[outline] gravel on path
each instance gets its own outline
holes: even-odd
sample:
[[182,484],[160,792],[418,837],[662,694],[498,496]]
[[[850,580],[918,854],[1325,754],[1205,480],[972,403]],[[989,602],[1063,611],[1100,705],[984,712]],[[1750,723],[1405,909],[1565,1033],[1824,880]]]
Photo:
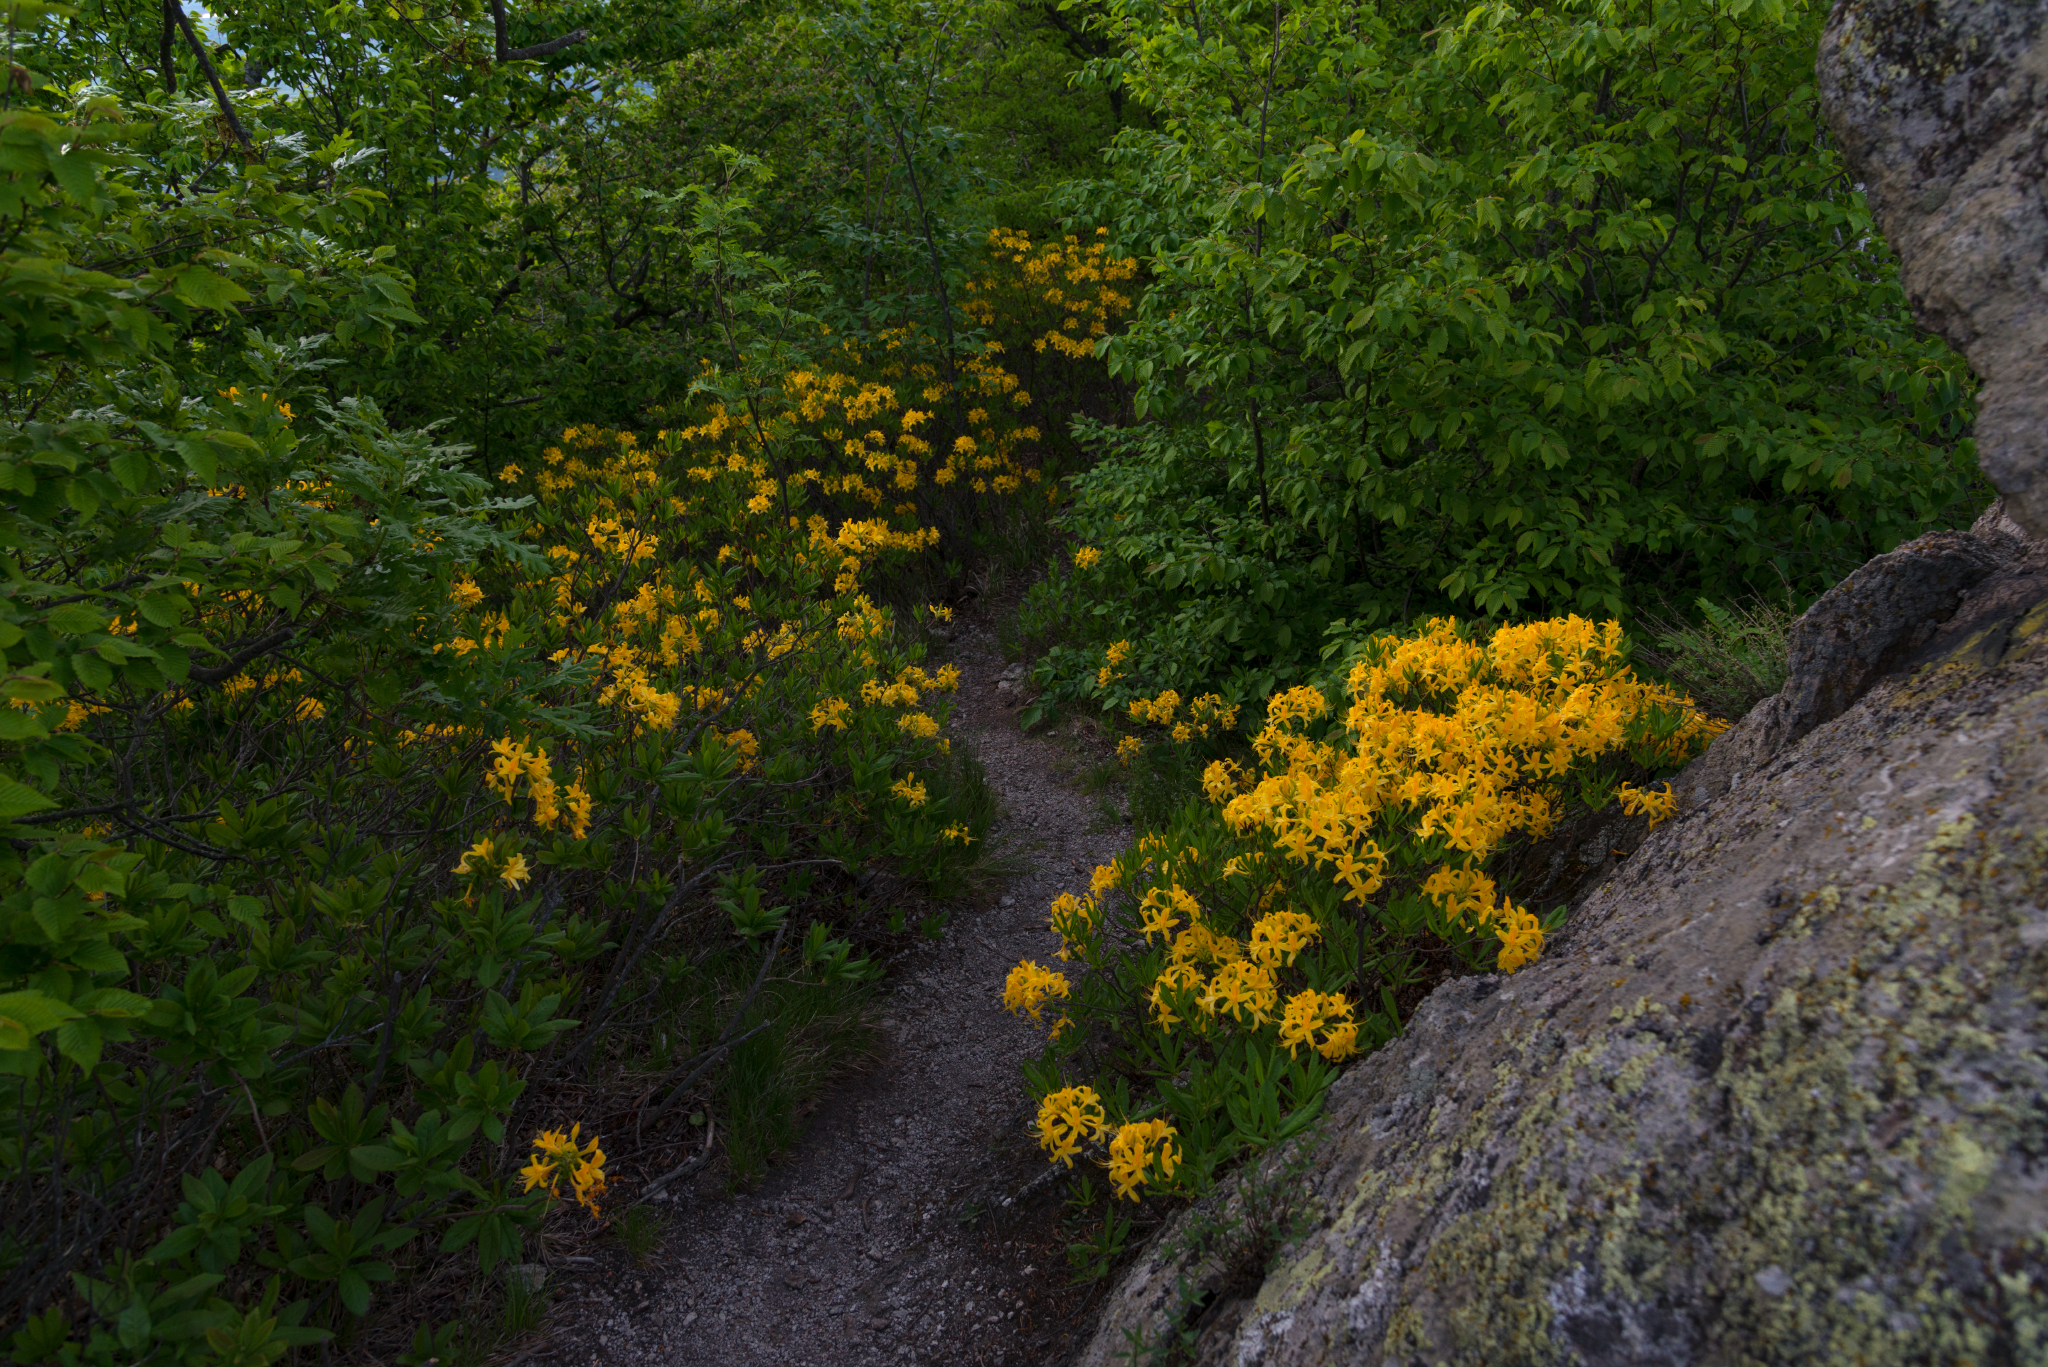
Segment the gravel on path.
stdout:
[[1065,1360],[1085,1326],[1096,1289],[1070,1285],[1055,1199],[1018,1197],[1047,1167],[1031,1138],[1018,1065],[1042,1048],[1042,1037],[999,1007],[1004,975],[1021,958],[1047,962],[1059,945],[1045,918],[1057,892],[1087,892],[1089,872],[1130,843],[1129,828],[1105,824],[1099,808],[1061,776],[1073,753],[1056,740],[1022,734],[1015,721],[1020,693],[985,620],[966,621],[948,654],[963,676],[949,733],[979,759],[1004,808],[988,839],[1019,871],[986,906],[955,906],[945,937],[899,960],[884,985],[881,1054],[873,1070],[838,1084],[806,1123],[801,1139],[752,1193],[730,1197],[712,1180],[663,1203],[665,1246],[637,1268],[612,1246],[590,1266],[555,1270],[553,1325],[532,1358],[559,1367],[862,1367],[869,1364],[976,1364],[1041,1367]]

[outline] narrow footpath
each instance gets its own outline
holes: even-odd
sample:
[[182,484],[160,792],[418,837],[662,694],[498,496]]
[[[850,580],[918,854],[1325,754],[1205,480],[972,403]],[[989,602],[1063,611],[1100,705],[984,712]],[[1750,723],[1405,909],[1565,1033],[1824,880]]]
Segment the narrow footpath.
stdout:
[[599,1266],[557,1277],[553,1328],[528,1359],[552,1367],[848,1367],[883,1363],[1034,1367],[1065,1360],[1097,1289],[1070,1285],[1056,1202],[1045,1197],[1005,1209],[1047,1167],[1030,1136],[1018,1064],[1041,1048],[1041,1037],[999,1007],[1002,979],[1020,958],[1047,961],[1059,944],[1045,924],[1048,904],[1060,891],[1086,892],[1089,872],[1132,839],[1061,774],[1074,760],[1061,741],[1022,735],[991,625],[976,614],[947,653],[963,676],[950,733],[979,759],[1004,808],[988,840],[1017,872],[986,906],[956,906],[944,937],[895,963],[886,987],[881,1054],[873,1069],[836,1085],[756,1191],[733,1198],[712,1182],[661,1205],[665,1245],[641,1267],[612,1250]]

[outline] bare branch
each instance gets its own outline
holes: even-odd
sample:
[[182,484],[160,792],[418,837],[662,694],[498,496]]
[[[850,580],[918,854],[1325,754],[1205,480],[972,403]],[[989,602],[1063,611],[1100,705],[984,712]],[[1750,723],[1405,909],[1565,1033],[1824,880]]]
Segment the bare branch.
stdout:
[[508,49],[508,22],[503,0],[490,0],[495,40],[495,60],[501,63],[536,59],[550,55],[585,41],[588,36],[587,30],[578,28],[554,39],[520,49]]
[[509,61],[529,60],[547,56],[586,41],[588,34],[586,29],[578,28],[557,38],[538,44],[505,53],[502,60]]
[[253,158],[260,159],[239,119],[212,63],[189,18],[184,11],[179,0],[165,0],[167,13],[176,20],[203,73],[213,90],[222,113],[244,150]]

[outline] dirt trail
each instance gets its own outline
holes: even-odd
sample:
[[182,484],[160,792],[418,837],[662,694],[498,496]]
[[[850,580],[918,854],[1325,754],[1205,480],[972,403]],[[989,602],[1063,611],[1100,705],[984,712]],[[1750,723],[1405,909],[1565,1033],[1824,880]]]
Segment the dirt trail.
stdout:
[[1021,869],[989,907],[956,906],[945,937],[895,964],[886,987],[882,1056],[874,1070],[841,1084],[805,1124],[803,1136],[754,1193],[729,1198],[711,1183],[660,1205],[668,1232],[663,1250],[637,1268],[611,1247],[596,1264],[555,1269],[556,1326],[533,1357],[568,1367],[598,1363],[653,1367],[855,1367],[860,1364],[1044,1364],[1062,1360],[1081,1326],[1091,1292],[1068,1285],[1055,1203],[1043,1199],[1022,1215],[1002,1202],[1046,1169],[1026,1131],[1018,1064],[1041,1046],[1032,1028],[1001,1011],[997,994],[1006,971],[1022,957],[1048,961],[1058,941],[1046,928],[1046,907],[1060,890],[1086,891],[1089,871],[1129,843],[1129,829],[1103,829],[1098,808],[1055,771],[1067,754],[1057,742],[1019,733],[1013,693],[996,687],[1004,667],[987,621],[974,620],[947,654],[964,676],[950,734],[980,759],[1005,809],[988,838]]

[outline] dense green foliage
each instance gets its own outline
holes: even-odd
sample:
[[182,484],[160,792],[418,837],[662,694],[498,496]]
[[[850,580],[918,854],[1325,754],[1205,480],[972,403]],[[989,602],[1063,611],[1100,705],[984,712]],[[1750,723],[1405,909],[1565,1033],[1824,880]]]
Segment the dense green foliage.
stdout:
[[164,131],[19,113],[4,123],[5,191],[21,225],[0,283],[15,345],[11,420],[1,427],[9,581],[0,593],[0,728],[14,772],[0,781],[0,1191],[0,1280],[19,1362],[261,1361],[327,1339],[416,1360],[488,1347],[454,1318],[384,1303],[452,1257],[491,1273],[557,1206],[520,1168],[530,1132],[569,1128],[560,1091],[631,1076],[633,1136],[682,1127],[689,1097],[722,1124],[731,1177],[749,1181],[789,1132],[806,1071],[858,1044],[869,944],[906,933],[906,901],[957,886],[988,818],[971,771],[940,736],[952,673],[925,674],[918,639],[862,593],[862,572],[915,556],[929,535],[868,517],[862,478],[791,474],[817,438],[765,403],[814,352],[844,355],[774,287],[785,271],[746,251],[743,181],[699,195],[682,245],[699,286],[731,305],[718,391],[756,415],[741,443],[721,402],[698,406],[705,422],[648,440],[587,425],[496,482],[532,492],[505,498],[428,432],[391,430],[372,401],[324,398],[320,338],[272,342],[250,326],[269,299],[295,325],[328,320],[366,353],[412,314],[377,255],[309,251],[359,194],[287,192],[267,163],[164,209],[141,187],[160,165],[133,150]]
[[[1109,158],[1114,175],[1066,193],[1156,271],[1137,322],[1105,350],[1111,369],[1136,386],[1135,422],[1087,429],[1102,458],[1081,482],[1072,529],[1110,554],[1087,595],[1100,605],[1099,640],[1129,639],[1138,654],[1131,685],[1187,687],[1224,677],[1240,699],[1314,670],[1326,636],[1446,611],[1486,615],[1627,614],[1658,597],[1812,596],[1870,554],[1972,511],[1969,381],[1957,357],[1915,329],[1866,209],[1820,125],[1811,66],[1825,5],[1584,0],[1528,11],[1493,2],[1441,21],[1426,4],[1180,7],[1114,0],[1101,23],[1120,50],[1090,69],[1154,111],[1157,127],[1122,132]],[[1101,655],[1077,651],[1041,671],[1070,697],[1085,694]]]
[[[961,216],[978,182],[927,91],[946,32],[908,44],[912,15],[767,16],[740,37],[777,41],[836,80],[725,134],[771,144],[775,117],[838,128],[837,155],[875,162],[864,202],[830,159],[776,180],[753,158],[690,134],[678,110],[732,114],[670,24],[536,66],[469,12],[214,10],[202,39],[169,11],[71,14],[11,6],[20,70],[0,119],[0,314],[10,361],[0,394],[0,1110],[0,1305],[17,1362],[261,1362],[321,1342],[382,1359],[474,1358],[491,1348],[498,1264],[605,1206],[603,1161],[558,1136],[580,1120],[644,1183],[682,1147],[744,1184],[791,1138],[795,1107],[862,1043],[876,952],[942,929],[991,814],[973,765],[941,736],[954,672],[921,670],[923,609],[872,601],[943,575],[924,517],[966,536],[1050,505],[1030,452],[1031,397],[954,302],[982,236]],[[987,315],[1021,344],[1056,320]]]
[[[1385,629],[1448,610],[1494,623],[1567,612],[1628,615],[1759,595],[1795,606],[1871,551],[1968,513],[1970,381],[1953,355],[1913,331],[1889,261],[1814,114],[1815,5],[1574,0],[1540,10],[1026,0],[291,7],[6,3],[11,63],[0,115],[0,1205],[0,1339],[18,1364],[265,1364],[301,1348],[400,1362],[475,1360],[533,1309],[492,1273],[604,1207],[605,1159],[644,1182],[713,1163],[744,1184],[790,1139],[798,1103],[866,1040],[869,981],[974,878],[991,795],[942,733],[954,672],[923,666],[927,631],[989,553],[1072,535],[1023,615],[1051,695],[1185,730],[1176,687],[1209,724],[1299,678],[1326,685]],[[1340,1058],[1395,1028],[1424,908],[1411,887],[1354,927],[1316,869],[1278,876],[1283,843],[1192,809],[1119,872],[1130,902],[1174,886],[1251,944],[1281,898],[1320,928],[1283,1021],[1252,1022],[1273,1107],[1224,1126],[1228,1087],[1188,1102],[1189,1192],[1230,1156],[1300,1128]],[[1077,1013],[1150,1021],[1158,954],[1076,936],[1104,976],[1077,985]],[[1385,985],[1340,1044],[1299,1035],[1330,993]],[[1165,882],[1167,848],[1273,864],[1256,894],[1214,869]],[[1541,934],[1518,918],[1498,949],[1459,943],[1459,965],[1524,961]],[[1732,637],[1671,624],[1674,655],[1708,670]],[[1160,1135],[1131,1133],[1120,1172],[1162,1178]],[[1679,724],[1659,703],[1615,732],[1637,742]],[[1041,1101],[1059,1093],[1074,1037],[1032,1079]],[[1170,1049],[1129,1074],[1172,1085],[1187,1057]],[[1584,769],[1580,797],[1599,806],[1623,771]]]

